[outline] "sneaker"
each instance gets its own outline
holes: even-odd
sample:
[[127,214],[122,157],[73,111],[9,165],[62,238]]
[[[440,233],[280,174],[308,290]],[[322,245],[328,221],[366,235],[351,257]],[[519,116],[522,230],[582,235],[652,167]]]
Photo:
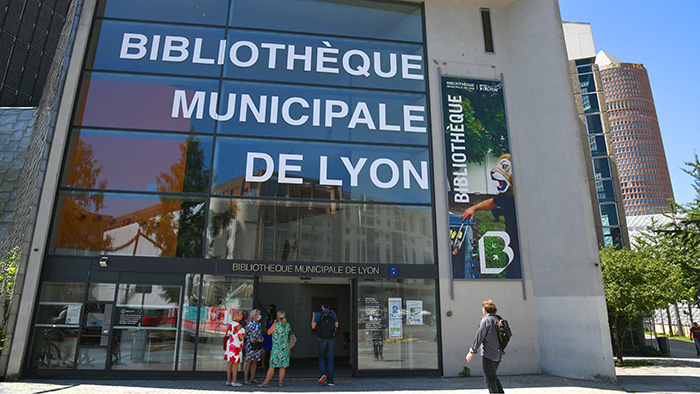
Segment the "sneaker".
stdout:
[[327,376],[325,375],[323,375],[319,378],[318,383],[319,385],[324,384],[327,378]]
[[228,381],[224,384],[227,386],[230,386],[231,384],[232,383]]
[[231,382],[230,386],[231,385],[233,387],[241,387],[244,386],[240,383],[236,382]]
[[334,383],[329,383],[326,385],[330,387],[334,386]]

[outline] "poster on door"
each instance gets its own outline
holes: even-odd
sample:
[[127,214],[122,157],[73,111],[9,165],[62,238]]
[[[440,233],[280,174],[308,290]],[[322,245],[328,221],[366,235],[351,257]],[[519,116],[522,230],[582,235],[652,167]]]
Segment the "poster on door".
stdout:
[[422,300],[406,300],[407,320],[407,325],[423,325],[423,304]]

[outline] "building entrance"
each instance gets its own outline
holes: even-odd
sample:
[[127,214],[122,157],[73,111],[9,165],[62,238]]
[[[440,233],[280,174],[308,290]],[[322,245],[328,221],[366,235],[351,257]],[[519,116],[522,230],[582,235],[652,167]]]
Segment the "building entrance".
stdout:
[[347,377],[352,375],[352,357],[354,346],[352,324],[353,320],[352,293],[351,279],[317,278],[301,281],[297,278],[264,277],[259,280],[256,291],[256,306],[265,312],[270,304],[274,304],[278,310],[284,310],[287,318],[297,338],[296,344],[292,352],[290,367],[287,371],[288,376],[296,376],[315,377],[319,374],[318,363],[318,339],[311,329],[311,325],[313,314],[320,311],[321,303],[325,300],[329,301],[338,318],[339,325],[335,343],[335,375],[341,377]]

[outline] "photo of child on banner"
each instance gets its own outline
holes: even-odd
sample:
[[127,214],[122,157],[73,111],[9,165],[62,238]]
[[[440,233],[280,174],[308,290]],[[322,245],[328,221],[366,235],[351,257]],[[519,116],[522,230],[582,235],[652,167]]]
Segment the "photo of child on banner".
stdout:
[[446,165],[449,184],[448,196],[449,200],[450,251],[454,279],[522,279],[522,274],[516,213],[512,163],[509,145],[502,82],[478,80],[442,76],[443,107],[445,131]]

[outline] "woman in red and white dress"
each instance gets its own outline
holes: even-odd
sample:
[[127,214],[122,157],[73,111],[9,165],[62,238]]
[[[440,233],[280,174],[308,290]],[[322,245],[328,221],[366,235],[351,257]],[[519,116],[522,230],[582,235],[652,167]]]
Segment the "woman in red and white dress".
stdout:
[[226,333],[226,340],[224,348],[224,360],[228,361],[226,372],[227,378],[226,385],[237,387],[243,386],[237,382],[238,363],[239,365],[242,360],[243,339],[245,336],[245,330],[239,322],[243,317],[242,310],[237,309],[232,312],[232,318]]

